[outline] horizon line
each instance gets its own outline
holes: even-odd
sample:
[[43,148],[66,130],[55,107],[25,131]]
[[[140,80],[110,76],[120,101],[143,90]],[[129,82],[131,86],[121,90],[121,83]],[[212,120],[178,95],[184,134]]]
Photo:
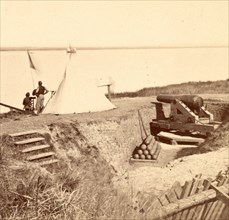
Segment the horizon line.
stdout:
[[66,50],[70,49],[77,50],[130,50],[149,49],[205,49],[224,48],[228,48],[229,46],[229,45],[217,45],[215,46],[102,46],[82,47],[73,46],[67,47],[43,47],[45,46],[37,47],[28,47],[24,46],[18,47],[0,47],[0,51],[26,51],[33,50],[37,51],[44,50]]

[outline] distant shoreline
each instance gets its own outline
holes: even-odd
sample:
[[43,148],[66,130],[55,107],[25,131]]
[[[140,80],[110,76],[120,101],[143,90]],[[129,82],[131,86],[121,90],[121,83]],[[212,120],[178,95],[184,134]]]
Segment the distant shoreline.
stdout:
[[[227,45],[218,45],[214,46],[102,46],[82,47],[70,47],[77,50],[129,50],[154,49],[219,49],[228,48],[229,46]],[[32,50],[41,51],[60,50],[66,50],[69,48],[67,47],[0,47],[0,51],[25,51]]]

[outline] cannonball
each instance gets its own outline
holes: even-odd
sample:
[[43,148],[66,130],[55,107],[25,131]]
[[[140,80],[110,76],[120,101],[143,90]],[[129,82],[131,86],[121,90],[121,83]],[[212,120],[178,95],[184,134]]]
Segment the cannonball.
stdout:
[[149,151],[153,149],[152,148],[153,146],[151,144],[147,146],[147,150]]
[[140,155],[144,154],[142,153],[144,152],[140,149],[136,152]]
[[144,144],[142,144],[141,147],[142,150],[146,150],[147,146]]
[[154,155],[155,151],[156,150],[150,150],[149,154],[150,152],[150,155]]
[[149,154],[150,155],[146,155],[146,158],[150,160],[151,158],[152,160],[152,156]]
[[145,155],[143,154],[141,155],[140,156],[141,159],[145,159]]
[[149,153],[149,151],[147,150],[142,151],[144,152],[144,155],[148,155]]
[[140,158],[139,154],[134,154],[134,159],[139,159]]
[[144,141],[146,145],[150,144],[151,140],[152,142],[153,136],[152,135],[148,135]]

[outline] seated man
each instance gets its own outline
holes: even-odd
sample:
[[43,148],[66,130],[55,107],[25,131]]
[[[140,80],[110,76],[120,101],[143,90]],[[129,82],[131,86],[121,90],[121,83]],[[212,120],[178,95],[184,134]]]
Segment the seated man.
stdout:
[[21,103],[25,106],[22,108],[26,111],[31,111],[32,110],[31,107],[31,103],[30,94],[28,91],[25,96],[27,96],[23,99],[23,103]]

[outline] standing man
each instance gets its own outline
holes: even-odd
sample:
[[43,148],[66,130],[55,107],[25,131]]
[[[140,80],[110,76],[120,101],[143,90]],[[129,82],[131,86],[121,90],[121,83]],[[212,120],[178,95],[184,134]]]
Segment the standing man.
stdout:
[[39,81],[38,84],[38,88],[36,89],[36,93],[35,93],[37,97],[36,107],[37,113],[37,114],[41,113],[44,107],[44,95],[48,93],[48,90],[43,86],[41,81]]

